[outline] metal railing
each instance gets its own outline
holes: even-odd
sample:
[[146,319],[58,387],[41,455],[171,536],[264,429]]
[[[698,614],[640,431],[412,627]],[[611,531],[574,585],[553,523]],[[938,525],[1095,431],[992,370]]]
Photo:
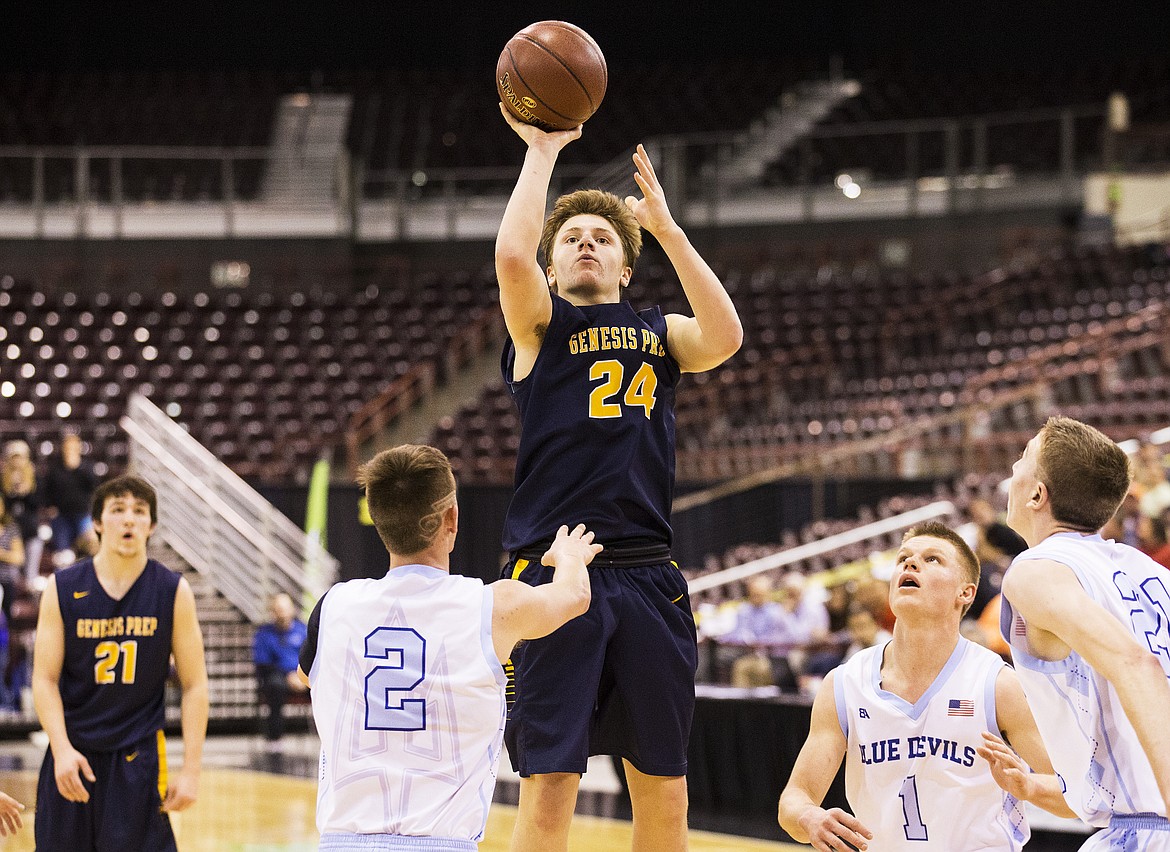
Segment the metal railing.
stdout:
[[739,565],[693,579],[688,583],[688,591],[692,595],[715,588],[744,580],[757,574],[778,569],[810,558],[823,555],[847,546],[874,539],[926,521],[956,516],[956,507],[949,501],[938,501],[919,508],[861,526]]
[[120,424],[130,438],[130,469],[150,482],[159,494],[159,522],[156,535],[202,574],[256,625],[268,620],[268,599],[277,592],[286,592],[296,601],[319,598],[338,577],[339,563],[144,396],[135,393]]
[[[31,213],[34,221],[19,232],[34,236],[243,236],[299,233],[384,239],[419,234],[415,219],[433,220],[430,237],[481,236],[495,228],[517,173],[516,167],[372,169],[335,151],[319,164],[309,161],[323,153],[309,150],[286,154],[270,148],[218,148],[143,146],[0,146],[0,226],[9,213]],[[740,221],[807,221],[878,214],[916,216],[1078,201],[1082,192],[1078,176],[1108,159],[1112,140],[1096,130],[1106,108],[1104,104],[962,117],[819,126],[800,138],[764,183],[745,188],[720,170],[745,134],[712,132],[655,137],[646,140],[677,217],[685,223],[734,223]],[[560,165],[553,176],[553,193],[601,182],[622,194],[632,190],[632,166],[624,153],[609,164]],[[298,202],[294,184],[281,184],[281,176],[306,174],[331,183]],[[834,182],[844,168],[860,195],[845,194]],[[180,212],[184,218],[167,231],[158,220]],[[851,156],[844,151],[857,151],[857,162],[826,160]],[[297,219],[295,212],[330,215]],[[883,157],[876,174],[866,171]]]

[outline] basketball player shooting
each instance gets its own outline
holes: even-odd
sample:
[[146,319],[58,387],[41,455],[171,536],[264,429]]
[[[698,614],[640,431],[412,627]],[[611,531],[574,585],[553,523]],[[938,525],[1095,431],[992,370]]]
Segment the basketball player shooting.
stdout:
[[[890,607],[897,617],[892,640],[856,654],[826,677],[814,702],[809,734],[779,801],[779,823],[793,838],[823,852],[875,849],[999,850],[1017,852],[1029,838],[1021,797],[1059,816],[1071,817],[1016,674],[998,655],[961,637],[959,627],[978,587],[979,561],[960,536],[942,524],[929,522],[910,529],[903,537],[889,591]],[[854,814],[820,805],[844,759],[847,797]],[[993,734],[1003,733],[1023,761]]]
[[[641,144],[633,158],[636,183],[643,196],[623,199],[599,190],[583,190],[560,197],[546,221],[545,200],[559,151],[581,135],[581,128],[549,132],[516,120],[500,105],[506,121],[528,146],[522,170],[505,211],[495,249],[502,310],[509,334],[502,360],[503,375],[520,412],[521,424],[514,497],[505,522],[503,545],[512,555],[503,575],[537,586],[548,580],[538,559],[561,524],[585,523],[606,548],[590,567],[593,596],[589,611],[546,638],[522,645],[512,657],[516,687],[506,738],[513,766],[523,779],[512,850],[564,850],[581,775],[591,753],[622,756],[633,802],[633,848],[667,850],[686,848],[686,755],[694,704],[696,639],[685,579],[670,560],[670,518],[674,465],[674,395],[681,373],[711,370],[737,351],[742,341],[741,323],[722,284],[674,220],[650,159]],[[663,315],[658,307],[636,312],[622,298],[640,250],[643,227],[656,238],[673,265],[694,316]]]

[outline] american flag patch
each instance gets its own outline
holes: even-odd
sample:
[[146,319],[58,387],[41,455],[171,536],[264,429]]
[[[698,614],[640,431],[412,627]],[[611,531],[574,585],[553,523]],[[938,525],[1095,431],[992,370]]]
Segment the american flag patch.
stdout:
[[948,708],[947,715],[952,716],[973,717],[974,713],[974,701],[967,699],[951,699],[948,703]]
[[1026,635],[1026,624],[1020,615],[1015,617],[1013,628],[1013,632],[1015,636],[1021,637]]

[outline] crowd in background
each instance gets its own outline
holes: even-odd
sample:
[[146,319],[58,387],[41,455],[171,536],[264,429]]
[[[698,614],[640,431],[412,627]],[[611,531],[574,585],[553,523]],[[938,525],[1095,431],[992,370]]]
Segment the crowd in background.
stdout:
[[[807,576],[797,571],[783,575],[778,582],[767,572],[746,579],[743,599],[719,606],[705,605],[697,612],[700,641],[699,681],[744,688],[775,687],[783,691],[813,694],[826,673],[862,649],[889,640],[894,620],[888,605],[888,583],[893,561],[875,555],[866,571],[843,580],[835,570]],[[980,559],[981,575],[975,599],[962,624],[962,635],[1010,659],[1009,650],[1000,633],[1000,588],[1003,576],[1013,558],[1026,549],[1026,543],[1002,520],[1005,506],[998,509],[988,500],[975,498],[966,506],[966,522],[958,530]],[[1143,441],[1132,458],[1134,476],[1130,493],[1110,523],[1101,530],[1102,537],[1133,545],[1170,570],[1170,543],[1166,540],[1170,519],[1170,486],[1162,447]]]
[[84,456],[84,445],[79,435],[66,431],[54,450],[39,464],[28,442],[18,439],[5,442],[0,460],[0,714],[21,710],[21,694],[29,682],[31,631],[18,638],[12,630],[16,603],[24,597],[38,593],[43,588],[46,574],[95,552],[97,543],[91,519],[91,500],[98,479]]

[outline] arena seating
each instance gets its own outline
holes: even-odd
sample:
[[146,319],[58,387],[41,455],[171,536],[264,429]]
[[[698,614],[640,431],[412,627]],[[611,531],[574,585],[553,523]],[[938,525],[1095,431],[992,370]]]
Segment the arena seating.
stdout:
[[[1133,123],[1160,123],[1170,119],[1170,91],[1165,60],[1149,58],[1111,66],[1084,63],[1075,68],[1029,69],[1025,72],[1000,70],[990,65],[975,72],[946,75],[922,73],[905,66],[876,66],[860,76],[861,93],[838,106],[817,128],[831,132],[813,139],[806,152],[795,147],[769,166],[766,183],[791,186],[804,180],[827,183],[843,172],[875,179],[900,179],[907,175],[906,132],[853,135],[831,133],[881,122],[953,119],[964,123],[957,169],[961,173],[974,167],[976,157],[969,124],[975,116],[996,116],[987,123],[985,166],[992,171],[1006,169],[1016,174],[1056,171],[1060,164],[1060,127],[1055,117],[1038,120],[1013,119],[1008,113],[1104,105],[1112,91],[1127,94]],[[1102,168],[1103,113],[1079,117],[1075,123],[1075,169],[1082,171]],[[940,131],[917,134],[918,176],[946,174],[944,133]]]
[[[374,197],[395,191],[386,171],[411,174],[417,171],[516,166],[523,150],[499,116],[491,76],[475,71],[417,69],[306,74],[253,71],[33,73],[0,73],[0,146],[53,146],[43,164],[45,202],[73,202],[79,191],[73,146],[158,146],[258,148],[268,144],[280,96],[303,91],[340,92],[354,97],[347,146],[368,177],[364,192]],[[907,67],[880,67],[861,75],[861,93],[838,106],[817,128],[834,131],[885,121],[957,118],[1073,106],[1101,107],[1111,91],[1126,91],[1135,124],[1170,120],[1170,89],[1163,59],[1105,66],[1087,64],[1028,74],[988,71],[973,76],[924,74]],[[590,121],[580,141],[565,150],[561,163],[580,168],[606,163],[648,137],[745,131],[798,82],[817,78],[823,71],[792,58],[629,67],[611,75],[604,108]],[[799,146],[783,153],[768,169],[767,183],[789,185],[805,179],[826,182],[847,169],[876,179],[906,176],[905,132],[874,136],[820,136],[813,140],[809,159]],[[197,201],[225,197],[224,174],[219,160],[177,157],[172,159],[129,159],[121,162],[121,196],[130,201]],[[1060,131],[1053,119],[992,121],[988,124],[986,166],[1021,173],[1058,170]],[[0,203],[27,203],[33,198],[33,170],[29,160],[0,156]],[[1102,120],[1099,113],[1076,120],[1076,169],[1100,167]],[[919,176],[945,173],[943,133],[918,133]],[[103,154],[88,163],[87,194],[92,200],[111,200],[114,178],[110,160]],[[246,158],[233,163],[233,195],[254,198],[263,172],[262,160]],[[975,155],[969,134],[964,136],[957,168],[971,168]]]
[[[716,371],[685,377],[678,396],[677,415],[680,479],[714,481],[861,439],[880,439],[897,428],[960,409],[968,385],[981,380],[992,394],[1024,384],[1009,368],[1046,347],[1067,343],[1075,348],[1052,362],[1078,362],[1101,324],[1170,302],[1170,267],[1164,254],[1140,249],[1069,249],[1020,268],[999,270],[974,278],[945,274],[877,273],[788,276],[772,265],[721,271],[745,324],[745,347]],[[1170,370],[1170,352],[1155,340],[1104,362],[1112,372],[1102,380],[1093,361],[1055,382],[1046,408],[1068,410],[1124,437],[1170,421],[1170,410],[1159,393]],[[460,462],[465,473],[489,481],[508,482],[517,438],[515,412],[500,383],[487,388],[479,400],[439,426],[432,438]],[[981,469],[1002,465],[1004,453],[1019,453],[1019,433],[1034,428],[1035,406],[1006,407],[988,423]],[[649,256],[638,271],[636,300],[684,311],[678,284],[669,280],[660,261]],[[931,452],[947,442],[948,434],[933,434]],[[964,439],[960,429],[952,435],[956,444]]]

